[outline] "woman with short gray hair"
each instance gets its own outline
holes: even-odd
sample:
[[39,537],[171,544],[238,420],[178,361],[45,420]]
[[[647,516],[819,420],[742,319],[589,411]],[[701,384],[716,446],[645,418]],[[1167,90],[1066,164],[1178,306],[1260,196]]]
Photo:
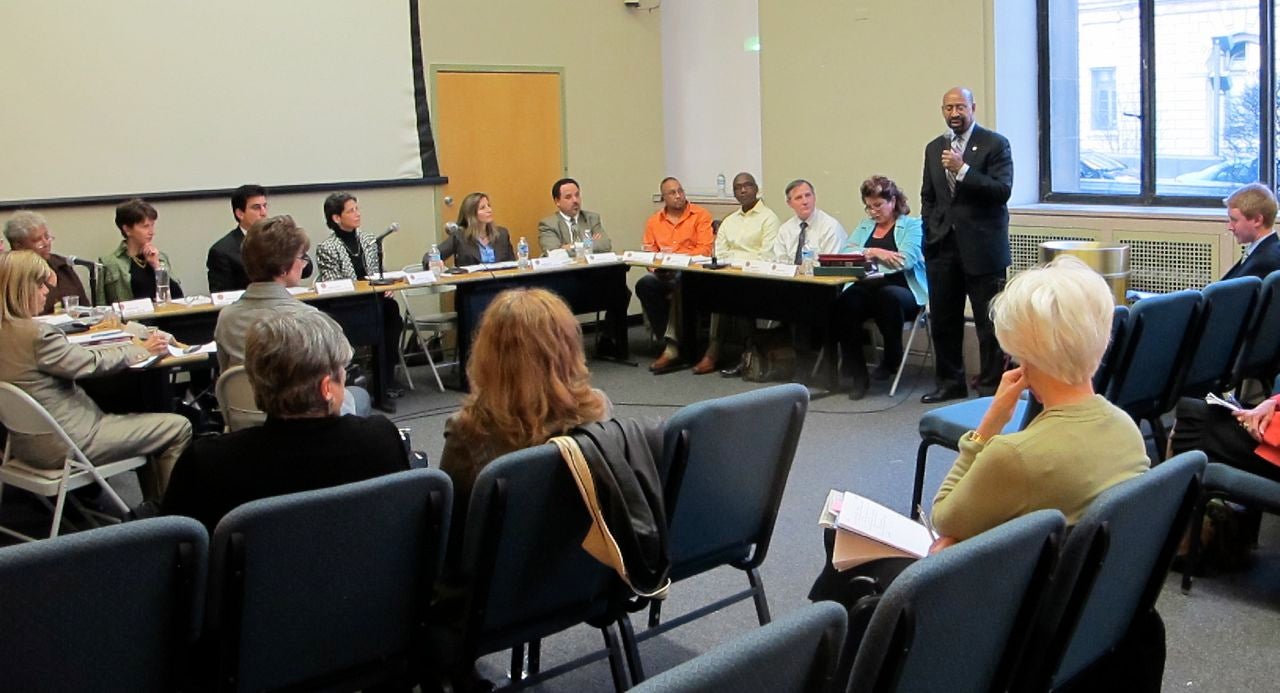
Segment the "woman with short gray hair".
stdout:
[[196,441],[178,462],[163,505],[164,513],[192,516],[212,530],[225,514],[243,503],[262,498],[354,482],[409,468],[407,452],[395,425],[383,416],[339,416],[344,396],[345,367],[352,356],[352,348],[336,323],[317,310],[282,314],[254,323],[247,332],[245,366],[258,405],[268,416],[263,425]]
[[51,314],[62,301],[63,297],[75,297],[81,307],[92,304],[74,267],[66,257],[52,253],[52,246],[55,239],[44,216],[35,212],[23,210],[13,214],[5,223],[3,233],[12,250],[32,250],[42,257],[57,277],[56,286],[49,292],[40,314]]

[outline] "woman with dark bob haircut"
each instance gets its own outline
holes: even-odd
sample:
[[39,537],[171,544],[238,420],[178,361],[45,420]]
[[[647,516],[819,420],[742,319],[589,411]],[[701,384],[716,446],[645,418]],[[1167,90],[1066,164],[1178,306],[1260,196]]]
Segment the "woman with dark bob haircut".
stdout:
[[887,177],[875,175],[861,183],[860,191],[867,217],[854,228],[840,253],[861,252],[879,265],[879,273],[850,285],[836,302],[832,322],[841,346],[842,358],[842,375],[852,381],[849,392],[850,399],[861,399],[868,390],[869,382],[862,342],[864,321],[872,318],[883,336],[884,356],[876,372],[876,379],[890,379],[902,358],[902,329],[905,321],[914,318],[927,300],[927,286],[922,252],[923,230],[920,219],[908,216],[910,211],[906,196],[894,182]]

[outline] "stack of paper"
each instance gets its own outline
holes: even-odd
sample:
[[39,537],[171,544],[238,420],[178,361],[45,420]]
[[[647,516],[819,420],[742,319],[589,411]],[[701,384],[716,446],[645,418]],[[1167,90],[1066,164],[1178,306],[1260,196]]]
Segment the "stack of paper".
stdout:
[[834,569],[844,570],[878,558],[895,557],[922,557],[926,555],[935,538],[928,528],[883,506],[852,492],[843,493],[832,490],[829,495],[819,520],[820,525],[837,529],[832,562]]

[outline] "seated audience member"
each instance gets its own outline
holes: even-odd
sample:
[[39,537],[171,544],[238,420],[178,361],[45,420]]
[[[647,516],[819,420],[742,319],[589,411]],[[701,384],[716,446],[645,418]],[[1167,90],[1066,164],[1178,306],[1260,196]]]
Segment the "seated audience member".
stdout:
[[[733,193],[740,207],[722,220],[714,239],[714,255],[720,263],[744,262],[750,260],[772,260],[772,251],[780,224],[779,218],[759,197],[758,183],[750,173],[742,172],[733,178]],[[695,374],[707,374],[716,370],[721,344],[721,332],[725,317],[715,313],[711,318],[709,342],[708,347],[702,358],[692,369]]]
[[1280,391],[1253,408],[1234,412],[1219,406],[1210,405],[1202,399],[1183,398],[1177,405],[1175,423],[1170,442],[1171,451],[1175,454],[1191,450],[1201,450],[1214,462],[1226,464],[1280,483],[1280,466],[1256,453],[1267,430],[1273,423],[1274,414],[1280,399]]
[[1241,276],[1253,276],[1264,278],[1273,271],[1280,270],[1280,242],[1273,228],[1277,212],[1277,201],[1271,190],[1266,186],[1259,183],[1252,183],[1233,192],[1225,201],[1228,211],[1227,229],[1238,243],[1246,246],[1241,259],[1223,276],[1223,280]]
[[780,225],[773,248],[774,261],[800,265],[803,247],[808,241],[819,255],[836,253],[846,240],[846,233],[839,221],[816,206],[816,194],[811,183],[802,179],[797,179],[788,184],[785,189],[786,202],[795,214]]
[[163,267],[167,269],[173,298],[182,298],[184,294],[167,255],[159,250],[154,244],[158,213],[153,206],[141,199],[132,199],[121,204],[116,208],[115,223],[123,238],[118,247],[111,255],[99,258],[102,269],[96,302],[100,305],[142,298],[154,298],[156,294],[156,269]]
[[[714,237],[711,215],[703,208],[688,201],[680,181],[672,176],[661,181],[660,188],[664,206],[646,221],[642,245],[648,250],[681,254],[710,256],[713,251]],[[664,336],[666,349],[650,367],[650,371],[664,371],[679,361],[677,325],[680,320],[679,314],[671,315],[679,305],[679,272],[658,269],[638,279],[636,292],[654,334]]]
[[832,323],[840,343],[842,375],[852,380],[849,397],[855,401],[866,395],[869,383],[862,342],[864,321],[874,319],[883,339],[884,356],[874,376],[881,380],[892,378],[903,356],[902,332],[905,321],[912,319],[927,301],[927,282],[922,254],[923,232],[920,219],[907,216],[910,211],[906,196],[892,180],[882,176],[874,176],[861,183],[860,192],[868,216],[855,228],[840,253],[863,252],[869,260],[877,262],[882,276],[860,280],[848,286],[835,304]]
[[[371,273],[376,275],[378,266],[378,251],[374,236],[360,231],[361,214],[357,198],[349,193],[340,192],[329,195],[324,202],[323,208],[327,224],[333,233],[317,247],[318,282],[346,279],[364,281]],[[390,384],[392,380],[393,365],[396,361],[400,340],[404,327],[398,304],[388,291],[381,302],[384,327],[384,337],[378,358],[381,382]],[[381,407],[390,414],[395,411],[394,402],[385,399]],[[398,396],[398,391],[393,391],[392,396]]]
[[[142,455],[150,456],[150,463],[138,471],[144,500],[158,502],[168,483],[175,462],[193,437],[190,423],[182,416],[171,414],[106,415],[75,381],[119,372],[138,362],[167,351],[167,336],[155,332],[146,339],[119,346],[90,349],[70,343],[62,332],[31,317],[38,314],[57,278],[41,257],[32,251],[15,251],[0,256],[0,289],[4,294],[0,306],[0,380],[18,386],[44,407],[93,464],[103,464]],[[11,435],[11,453],[31,466],[44,469],[63,468],[67,451],[62,443],[51,436]]]
[[32,250],[42,257],[57,277],[57,286],[50,290],[40,314],[51,314],[64,296],[76,297],[81,305],[88,306],[90,302],[82,283],[73,265],[63,256],[52,253],[52,245],[55,238],[48,228],[48,223],[42,215],[27,211],[20,211],[10,217],[4,227],[4,236],[14,250]]
[[[240,250],[249,283],[240,298],[219,313],[214,333],[220,370],[224,371],[245,362],[247,334],[254,323],[283,314],[311,312],[318,313],[328,320],[333,320],[313,306],[296,299],[288,290],[299,285],[301,277],[307,264],[306,253],[310,246],[305,230],[297,226],[289,215],[258,219]],[[369,415],[369,394],[361,388],[349,387],[343,402],[342,414]]]
[[[1114,301],[1106,282],[1077,258],[1063,255],[1044,267],[1029,269],[1015,276],[990,305],[999,345],[1021,365],[1004,373],[999,387],[978,428],[960,438],[960,454],[935,497],[932,515],[934,528],[941,536],[932,550],[944,548],[1038,509],[1059,509],[1074,526],[1096,496],[1112,486],[1143,473],[1149,466],[1142,434],[1129,416],[1092,390],[1092,379],[1110,339]],[[849,605],[867,593],[863,582],[851,580],[859,575],[872,576],[884,586],[910,562],[903,559],[880,559],[844,572],[835,572],[828,561],[810,594],[811,599],[833,599]],[[1023,431],[1006,435],[999,433],[1012,417],[1019,395],[1028,390],[1045,408]],[[828,560],[834,533],[828,533]]]
[[[458,267],[517,260],[507,228],[494,224],[494,213],[487,194],[480,192],[472,192],[463,199],[456,222],[456,227],[443,242],[438,245],[442,260],[454,259],[454,265]],[[425,267],[429,264],[430,249],[422,260]]]
[[247,334],[245,367],[259,407],[268,415],[264,425],[197,440],[179,460],[162,507],[164,514],[188,515],[203,523],[212,532],[220,519],[237,506],[256,499],[335,486],[409,469],[408,457],[396,426],[382,416],[362,417],[340,416],[345,370],[353,351],[338,326],[317,311],[285,312],[253,324]]
[[[245,184],[233,191],[230,204],[238,225],[210,247],[207,257],[208,286],[210,292],[220,292],[244,290],[250,282],[242,258],[242,245],[248,232],[257,221],[268,216],[267,190],[259,184]],[[312,269],[310,259],[306,257],[306,266],[300,278],[311,277]]]
[[612,403],[602,391],[592,388],[583,350],[581,327],[561,298],[543,289],[514,289],[499,293],[483,314],[467,366],[471,389],[460,410],[446,421],[440,467],[453,480],[454,500],[448,555],[456,560],[466,522],[468,503],[476,477],[484,466],[503,454],[542,443],[580,424],[611,418]]
[[585,234],[590,233],[594,252],[608,252],[612,250],[611,240],[605,231],[599,214],[581,209],[580,187],[573,178],[562,178],[553,184],[551,193],[558,212],[539,221],[539,241],[544,254],[557,248],[573,250],[575,242],[582,242]]

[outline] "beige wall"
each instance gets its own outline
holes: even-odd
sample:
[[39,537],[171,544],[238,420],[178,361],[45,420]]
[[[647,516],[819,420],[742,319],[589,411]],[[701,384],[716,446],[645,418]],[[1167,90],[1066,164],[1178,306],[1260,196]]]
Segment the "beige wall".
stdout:
[[857,186],[870,174],[885,174],[899,183],[918,214],[924,145],[945,129],[940,109],[942,93],[955,84],[969,85],[975,92],[979,122],[993,127],[990,55],[989,0],[903,0],[893,3],[853,0],[830,2],[811,0],[759,0],[761,39],[761,76],[764,177],[771,189],[764,191],[780,217],[786,212],[782,191],[787,181],[802,177],[813,181],[822,208],[836,216],[849,229],[864,217]]
[[[660,43],[658,14],[628,10],[621,2],[577,2],[570,0],[514,3],[497,0],[421,0],[424,62],[450,64],[563,66],[567,125],[567,164],[571,175],[583,181],[585,206],[602,214],[611,233],[623,247],[638,246],[644,219],[654,209],[649,199],[663,173],[663,158]],[[204,263],[208,247],[234,225],[228,199],[158,202],[157,246],[167,252],[189,292],[206,291]],[[391,189],[351,190],[360,198],[364,228],[376,233],[395,220],[403,229],[387,241],[387,265],[393,268],[419,260],[438,222],[434,187],[410,187]],[[58,253],[95,257],[108,253],[120,240],[112,222],[114,205],[41,209],[56,236],[55,249]],[[324,193],[271,196],[271,212],[291,214],[308,229],[314,245],[328,235],[321,210]],[[253,181],[253,152],[245,152],[244,180]]]

